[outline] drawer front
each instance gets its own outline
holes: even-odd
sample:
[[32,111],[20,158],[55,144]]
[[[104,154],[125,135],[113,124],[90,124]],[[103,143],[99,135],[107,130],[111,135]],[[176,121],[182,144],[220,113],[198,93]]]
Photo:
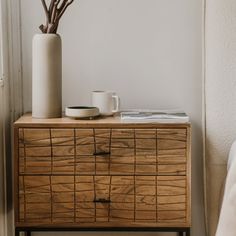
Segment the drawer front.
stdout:
[[187,203],[187,197],[186,176],[51,176],[43,176],[19,176],[19,222],[26,223],[43,224],[72,223],[112,222],[155,223],[186,223],[188,210]]
[[185,128],[177,129],[91,129],[59,129],[47,128],[45,129],[19,128],[19,173],[23,175],[26,174],[44,174],[42,175],[56,174],[97,175],[186,175],[186,170],[187,156],[186,152],[187,146],[187,132]]

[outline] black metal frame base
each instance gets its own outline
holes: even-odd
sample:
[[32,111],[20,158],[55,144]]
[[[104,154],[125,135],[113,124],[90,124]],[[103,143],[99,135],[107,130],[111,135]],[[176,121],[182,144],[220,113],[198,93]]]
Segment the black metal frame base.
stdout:
[[163,227],[153,228],[118,228],[114,227],[110,228],[67,228],[49,228],[31,227],[16,227],[15,230],[15,236],[19,236],[22,231],[25,235],[26,236],[31,236],[31,232],[42,231],[121,231],[119,232],[126,231],[139,232],[143,231],[156,232],[177,232],[178,234],[178,236],[190,236],[190,228],[168,228]]

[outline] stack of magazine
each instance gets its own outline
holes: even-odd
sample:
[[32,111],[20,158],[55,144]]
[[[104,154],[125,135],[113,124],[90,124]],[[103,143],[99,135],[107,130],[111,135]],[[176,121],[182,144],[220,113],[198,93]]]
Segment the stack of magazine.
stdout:
[[152,123],[156,122],[161,123],[185,123],[189,122],[189,117],[185,112],[176,110],[126,110],[120,112],[120,117],[122,121],[127,122],[148,122]]

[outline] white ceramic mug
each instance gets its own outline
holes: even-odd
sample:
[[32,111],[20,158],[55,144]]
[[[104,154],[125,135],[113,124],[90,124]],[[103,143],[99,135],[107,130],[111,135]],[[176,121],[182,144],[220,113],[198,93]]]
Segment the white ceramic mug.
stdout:
[[119,98],[115,93],[108,91],[93,91],[92,94],[92,105],[95,107],[99,108],[99,111],[101,115],[107,116],[112,115],[117,112],[119,111],[120,101],[119,103]]

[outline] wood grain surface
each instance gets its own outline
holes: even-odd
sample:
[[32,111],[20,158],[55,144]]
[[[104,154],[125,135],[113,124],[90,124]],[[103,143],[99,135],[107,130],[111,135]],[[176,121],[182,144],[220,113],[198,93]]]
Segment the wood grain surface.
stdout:
[[114,221],[125,222],[129,221],[146,222],[186,222],[186,179],[182,176],[19,176],[19,183],[20,215],[20,221],[25,222],[34,222],[39,223],[43,221],[48,224],[56,222],[69,222],[73,223],[80,222],[105,222]]
[[191,217],[190,208],[191,204],[190,185],[190,129],[189,124],[172,125],[162,124],[141,125],[137,124],[116,126],[112,120],[99,126],[94,125],[95,121],[73,126],[61,123],[60,127],[54,124],[40,122],[35,125],[27,124],[30,118],[26,117],[27,122],[18,121],[15,126],[15,199],[16,225],[25,226],[42,226],[69,225],[75,226],[92,224],[102,226],[136,226],[140,227],[148,224],[152,226],[189,227],[191,223]]
[[114,175],[132,175],[136,174],[147,175],[186,175],[186,169],[187,155],[186,151],[187,145],[187,138],[186,129],[168,129],[160,130],[156,129],[148,130],[123,129],[43,129],[19,128],[19,168],[20,174],[63,174],[92,175],[96,174],[101,175],[109,174]]

